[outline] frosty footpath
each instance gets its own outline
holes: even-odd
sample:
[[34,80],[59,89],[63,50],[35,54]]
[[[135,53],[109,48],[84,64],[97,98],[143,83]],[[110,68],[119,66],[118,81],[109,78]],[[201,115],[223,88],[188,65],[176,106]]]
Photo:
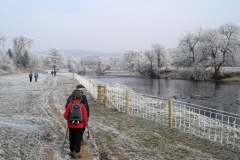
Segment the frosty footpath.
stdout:
[[[65,109],[66,99],[72,92],[79,83],[71,74],[66,73],[54,78],[49,74],[41,74],[41,78],[38,79],[38,83],[30,83],[26,74],[19,74],[0,76],[0,125],[1,129],[0,134],[0,160],[17,159],[40,160],[44,159],[49,160],[62,160],[71,159],[68,155],[69,151],[69,142],[67,140],[63,147],[66,130],[66,120],[64,120],[62,114]],[[209,140],[199,138],[169,127],[144,119],[127,115],[119,112],[113,107],[105,107],[96,103],[97,102],[87,93],[91,114],[89,125],[91,135],[87,145],[81,147],[83,159],[157,159],[240,159],[240,153],[234,150],[209,141]]]

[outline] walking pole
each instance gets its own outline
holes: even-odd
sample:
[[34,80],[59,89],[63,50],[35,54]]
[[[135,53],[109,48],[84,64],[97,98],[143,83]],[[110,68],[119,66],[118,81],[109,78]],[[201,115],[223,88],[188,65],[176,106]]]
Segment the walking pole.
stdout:
[[62,152],[63,154],[64,148],[64,147],[67,135],[68,131],[68,129],[67,127],[65,138],[63,143]]
[[87,125],[88,132],[86,133],[88,134],[87,139],[88,141],[90,139],[89,126]]

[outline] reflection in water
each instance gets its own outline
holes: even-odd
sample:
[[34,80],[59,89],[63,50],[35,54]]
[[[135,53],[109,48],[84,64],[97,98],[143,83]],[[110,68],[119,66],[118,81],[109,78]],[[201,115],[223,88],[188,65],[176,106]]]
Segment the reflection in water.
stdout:
[[[240,84],[236,82],[229,83],[199,82],[184,80],[162,79],[141,78],[131,77],[107,77],[99,76],[97,77],[89,77],[92,78],[97,79],[104,82],[113,82],[128,86],[132,88],[136,92],[168,98],[175,98],[181,101],[189,102],[195,104],[201,105],[207,107],[221,110],[233,113],[240,114],[240,105],[237,105],[236,101],[239,96],[240,98],[240,91],[238,88]],[[201,97],[199,98],[192,98],[194,97]]]
[[216,81],[215,86],[215,90],[219,90],[220,88],[220,83],[217,83]]

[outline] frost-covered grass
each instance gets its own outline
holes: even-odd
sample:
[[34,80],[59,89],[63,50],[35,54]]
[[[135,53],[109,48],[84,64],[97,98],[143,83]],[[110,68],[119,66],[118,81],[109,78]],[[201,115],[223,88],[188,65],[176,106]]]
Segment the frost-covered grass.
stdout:
[[171,129],[158,123],[147,120],[141,119],[137,117],[129,116],[123,113],[118,112],[112,108],[105,108],[102,106],[96,106],[92,105],[91,110],[92,113],[90,125],[92,129],[96,132],[101,143],[101,146],[107,154],[109,159],[142,159],[140,160],[149,159],[155,160],[162,159],[239,159],[240,153],[228,148],[212,142],[208,140],[196,137],[173,128]]
[[57,79],[48,79],[51,75],[41,74],[40,72],[38,82],[29,82],[28,74],[17,74],[4,76],[0,76],[0,99],[1,103],[0,110],[0,126],[1,130],[0,135],[0,155],[1,159],[37,159],[41,160],[46,158],[46,150],[50,149],[54,159],[67,159],[60,153],[65,131],[56,119],[49,105],[49,96],[58,83]]

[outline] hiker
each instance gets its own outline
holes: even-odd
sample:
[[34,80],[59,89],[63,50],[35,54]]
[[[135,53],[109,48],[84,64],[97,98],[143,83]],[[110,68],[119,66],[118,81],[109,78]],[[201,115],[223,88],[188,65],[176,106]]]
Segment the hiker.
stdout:
[[36,82],[37,82],[38,76],[37,70],[34,75],[35,81]]
[[[63,115],[66,120],[68,120],[69,135],[70,147],[70,156],[73,158],[81,158],[80,151],[81,147],[80,142],[81,144],[81,137],[83,136],[84,128],[88,123],[87,114],[86,108],[85,107],[83,103],[81,103],[81,94],[79,90],[77,90],[73,92],[73,101],[68,103],[64,114]],[[74,104],[79,104],[80,106],[79,111],[81,110],[82,115],[83,121],[78,121],[78,123],[74,123],[74,121],[70,122],[71,113],[73,113],[73,111],[72,107]]]
[[30,72],[29,76],[30,80],[31,83],[32,81],[32,76],[33,76],[31,72]]
[[54,68],[54,77],[56,77],[56,70]]
[[[76,90],[74,90],[70,96],[68,97],[67,102],[65,107],[66,109],[67,104],[72,101],[73,97],[73,95],[74,91],[76,91],[80,90],[81,96],[81,103],[83,103],[86,108],[87,112],[87,117],[89,121],[89,118],[90,112],[88,103],[86,95],[84,95],[84,91],[85,87],[81,84],[80,84],[76,86]],[[86,145],[87,143],[88,142],[84,141],[83,136],[82,137],[81,145]],[[85,130],[86,126],[85,128],[84,126],[84,132]]]
[[53,71],[51,71],[52,76],[53,78]]

